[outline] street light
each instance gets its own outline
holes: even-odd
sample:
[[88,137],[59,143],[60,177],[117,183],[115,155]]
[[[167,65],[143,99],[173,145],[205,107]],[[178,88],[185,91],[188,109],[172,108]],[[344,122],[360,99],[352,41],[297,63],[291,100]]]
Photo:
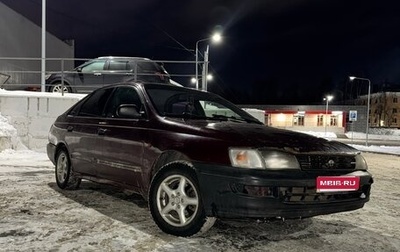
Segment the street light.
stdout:
[[369,116],[370,106],[371,86],[371,82],[370,80],[366,78],[362,78],[353,76],[349,76],[349,80],[352,82],[353,80],[357,79],[365,81],[368,81],[368,92],[367,103],[367,107],[366,130],[366,140],[365,145],[368,146],[368,140],[369,122]]
[[195,77],[196,89],[199,89],[198,82],[199,78],[198,77],[198,44],[201,42],[205,41],[210,40],[215,43],[219,43],[222,39],[221,35],[220,33],[216,33],[212,36],[207,38],[201,39],[196,42],[196,47],[195,51],[196,61],[195,65],[196,71],[195,70],[196,74]]
[[[209,74],[207,74],[207,80],[210,81],[213,79],[213,75]],[[194,77],[191,78],[191,83],[196,84],[196,78]],[[200,77],[199,79],[201,79]]]
[[327,132],[328,116],[328,109],[329,101],[331,101],[334,97],[332,95],[328,95],[322,99],[325,101],[326,99],[326,103],[325,118],[325,137],[327,136]]

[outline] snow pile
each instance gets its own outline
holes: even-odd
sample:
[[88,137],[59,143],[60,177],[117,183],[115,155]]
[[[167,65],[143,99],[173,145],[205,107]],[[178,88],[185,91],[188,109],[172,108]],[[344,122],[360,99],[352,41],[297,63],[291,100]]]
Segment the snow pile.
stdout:
[[0,114],[0,151],[7,149],[22,150],[28,149],[22,144],[22,143],[19,138],[17,132],[17,130],[9,123],[7,118],[1,115],[1,112]]
[[380,135],[384,135],[400,137],[400,130],[391,128],[370,128],[369,131],[370,134]]
[[318,137],[323,138],[331,139],[336,138],[337,138],[337,135],[333,132],[320,132],[310,131],[306,131],[294,130],[294,131],[307,134]]
[[[396,130],[392,129],[393,130],[383,129],[375,129],[373,132],[373,133],[368,134],[368,138],[371,140],[399,140],[400,142],[400,130]],[[349,138],[360,139],[365,139],[366,135],[365,133],[357,132],[348,132],[344,134]]]

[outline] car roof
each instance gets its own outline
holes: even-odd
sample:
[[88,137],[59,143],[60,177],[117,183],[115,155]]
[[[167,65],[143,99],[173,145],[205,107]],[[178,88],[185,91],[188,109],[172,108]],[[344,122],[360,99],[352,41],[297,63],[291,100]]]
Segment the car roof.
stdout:
[[136,82],[120,82],[122,83],[117,83],[108,85],[103,87],[104,88],[117,87],[121,86],[146,87],[160,87],[172,89],[182,89],[194,92],[198,91],[199,92],[207,92],[202,90],[198,90],[191,88],[165,83],[156,83]]
[[137,59],[144,60],[153,61],[147,58],[141,57],[133,57],[117,56],[101,56],[103,57],[99,57],[95,59],[122,59],[133,60]]

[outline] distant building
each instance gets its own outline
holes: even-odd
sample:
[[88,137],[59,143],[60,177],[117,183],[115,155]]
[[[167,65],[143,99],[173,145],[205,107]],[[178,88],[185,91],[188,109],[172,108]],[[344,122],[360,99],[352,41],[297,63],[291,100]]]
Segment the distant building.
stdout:
[[[0,88],[5,87],[9,89],[21,88],[21,83],[26,87],[31,84],[40,84],[41,59],[41,28],[20,14],[16,12],[0,1]],[[73,42],[64,42],[53,35],[47,32],[46,37],[46,58],[74,58],[74,46]],[[46,71],[53,71],[60,70],[61,66],[60,61],[50,61],[49,59],[46,63]],[[65,68],[69,69],[73,68],[73,61],[65,62]],[[33,58],[31,59],[9,59],[14,58]],[[1,85],[6,81],[6,85]]]
[[[400,92],[388,92],[384,91],[371,94],[370,101],[370,116],[369,121],[371,127],[383,127],[400,128]],[[358,98],[354,103],[357,104],[366,106],[368,97],[367,95],[363,95]]]
[[[239,105],[243,108],[254,108],[265,111],[265,124],[269,126],[287,129],[304,131],[308,131],[325,132],[323,131],[333,132],[337,134],[342,134],[348,131],[366,132],[366,106],[340,105],[329,105],[326,112],[326,105]],[[353,118],[348,117],[352,112]]]

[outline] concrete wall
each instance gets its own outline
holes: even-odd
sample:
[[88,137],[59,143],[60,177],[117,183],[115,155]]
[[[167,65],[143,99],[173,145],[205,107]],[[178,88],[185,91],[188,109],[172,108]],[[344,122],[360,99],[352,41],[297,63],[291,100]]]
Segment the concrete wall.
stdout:
[[[4,4],[0,2],[0,73],[4,73],[12,76],[6,83],[15,84],[40,84],[41,56],[41,28],[20,14],[16,12]],[[48,32],[46,35],[46,58],[74,58],[74,46],[66,43],[57,38]],[[55,71],[60,69],[61,65],[60,61],[46,61],[46,70],[51,71]],[[1,57],[10,57],[39,58],[35,60],[19,60],[1,59]],[[65,63],[65,69],[69,69],[73,68],[73,62],[69,61]],[[29,73],[26,71],[38,71],[35,73]],[[10,85],[8,88],[16,87],[17,85]],[[25,71],[16,73],[10,71]]]
[[24,145],[33,150],[44,151],[46,147],[48,134],[50,127],[57,117],[86,95],[79,94],[65,94],[65,96],[61,96],[61,94],[41,93],[20,91],[10,91],[0,90],[0,113],[3,117],[7,118],[9,123],[16,128],[19,137]]

